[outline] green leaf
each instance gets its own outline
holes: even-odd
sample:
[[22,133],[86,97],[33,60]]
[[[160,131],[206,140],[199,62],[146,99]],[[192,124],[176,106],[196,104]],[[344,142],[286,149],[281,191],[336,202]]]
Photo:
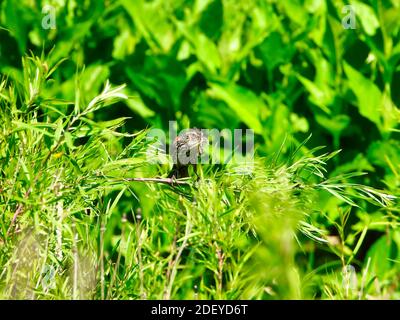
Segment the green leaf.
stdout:
[[219,53],[217,47],[214,42],[209,39],[208,37],[203,34],[199,33],[195,38],[196,39],[195,46],[197,55],[199,60],[203,62],[206,66],[210,72],[215,73],[221,66],[221,61]]
[[46,128],[50,129],[54,129],[55,126],[50,124],[40,124],[42,123],[34,124],[30,124],[18,121],[13,120],[12,122],[15,127],[13,131],[14,132],[16,132],[22,130],[30,131],[30,130],[39,132],[51,138],[54,138],[54,133],[48,131]]
[[379,279],[382,279],[385,275],[391,268],[392,264],[391,259],[395,258],[395,253],[397,249],[396,243],[392,239],[386,235],[384,235],[377,240],[371,247],[367,252],[366,259],[371,258],[370,268],[373,274],[378,276]]
[[140,115],[141,117],[146,118],[153,117],[155,114],[155,112],[147,107],[139,95],[135,95],[137,96],[129,96],[129,97],[125,102],[128,107],[134,112]]
[[168,52],[175,41],[172,25],[170,21],[170,15],[168,10],[166,10],[162,1],[153,1],[151,2],[140,0],[133,1],[129,0],[121,0],[122,5],[131,17],[135,25],[135,27],[141,34],[152,50],[157,51],[161,49]]
[[207,6],[201,14],[201,17],[199,21],[199,26],[203,32],[208,38],[213,39],[218,39],[221,33],[221,30],[223,26],[223,6],[221,0],[215,0],[210,3]]
[[187,25],[181,22],[177,22],[176,25],[178,29],[189,42],[198,60],[205,66],[208,71],[214,74],[217,70],[221,68],[221,58],[216,44],[209,38],[207,36],[196,29],[188,27]]
[[355,8],[355,13],[358,19],[359,19],[364,30],[369,36],[373,36],[375,35],[376,31],[379,27],[379,22],[373,9],[368,5],[364,3],[357,1],[352,4]]
[[300,75],[297,75],[298,80],[299,80],[310,94],[310,101],[317,106],[326,113],[329,114],[330,112],[329,106],[332,101],[332,96],[331,96],[329,91],[328,90],[324,90],[317,85],[312,81]]
[[75,148],[74,145],[72,136],[70,132],[66,131],[64,134],[65,138],[65,141],[69,149],[73,150]]
[[110,73],[108,67],[101,65],[92,64],[84,70],[81,80],[83,91],[91,98],[97,95],[104,83],[109,77]]
[[380,89],[369,79],[353,68],[348,64],[344,62],[344,70],[347,76],[348,80],[348,85],[355,95],[358,101],[358,108],[361,115],[373,122],[381,129],[380,110],[382,106],[382,95]]
[[269,69],[273,69],[280,64],[287,63],[292,57],[295,51],[295,48],[289,44],[283,42],[282,35],[277,32],[273,32],[267,37],[263,41],[257,48],[259,51],[262,59],[264,63]]
[[256,133],[261,134],[262,132],[262,125],[259,119],[259,115],[262,110],[268,110],[268,109],[264,102],[251,91],[243,87],[230,83],[210,83],[211,90],[210,94],[216,98],[224,101],[231,109],[235,111],[239,118]]
[[319,124],[325,128],[334,135],[340,135],[341,132],[346,128],[347,128],[351,121],[350,117],[344,114],[336,115],[337,116],[328,117],[322,114],[316,114],[315,116],[316,120]]
[[[144,64],[140,66],[136,65],[129,66],[127,65],[125,69],[128,76],[142,96],[155,100],[160,108],[172,110],[178,110],[180,107],[182,94],[187,83],[186,70],[181,62],[175,60],[172,56],[149,56],[145,59]],[[154,109],[155,105],[151,108]]]
[[286,12],[286,14],[291,20],[299,25],[299,26],[304,27],[308,21],[308,15],[306,10],[301,0],[286,0],[285,1],[281,1],[280,3],[284,8]]
[[5,22],[5,26],[8,27],[11,32],[14,36],[18,44],[21,54],[25,53],[28,35],[26,23],[27,23],[26,19],[23,19],[23,17],[26,17],[26,10],[25,13],[19,2],[8,0],[5,4],[4,10]]
[[400,163],[400,142],[396,140],[387,140],[385,141],[376,141],[370,144],[368,151],[368,158],[372,164],[385,168],[388,172],[392,172],[388,164],[388,159],[394,163]]

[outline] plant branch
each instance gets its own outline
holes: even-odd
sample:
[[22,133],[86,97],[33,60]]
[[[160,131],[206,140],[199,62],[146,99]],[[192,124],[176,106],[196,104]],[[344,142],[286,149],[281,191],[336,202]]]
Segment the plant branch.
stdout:
[[122,180],[127,181],[143,182],[147,182],[162,183],[172,185],[189,185],[191,184],[187,181],[178,180],[171,178],[125,178]]

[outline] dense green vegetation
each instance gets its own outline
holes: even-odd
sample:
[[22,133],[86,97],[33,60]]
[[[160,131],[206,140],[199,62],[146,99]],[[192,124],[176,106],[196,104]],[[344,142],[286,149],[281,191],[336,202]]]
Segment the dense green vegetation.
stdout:
[[[41,299],[400,299],[400,204],[400,3],[396,0],[343,1],[339,0],[161,0],[155,1],[133,0],[0,0],[0,298]],[[152,146],[146,135],[152,127],[168,131],[170,121],[177,121],[179,128],[231,129],[248,128],[255,132],[254,168],[250,173],[233,161],[224,164],[200,166],[179,184],[131,181],[135,178],[166,178],[173,164],[155,164],[148,155]],[[354,29],[343,27],[354,12]]]

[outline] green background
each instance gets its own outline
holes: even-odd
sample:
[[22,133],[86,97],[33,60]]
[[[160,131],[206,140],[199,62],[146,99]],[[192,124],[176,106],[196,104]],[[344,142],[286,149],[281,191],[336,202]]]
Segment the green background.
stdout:
[[[393,195],[400,195],[400,4],[397,0],[345,1],[327,0],[239,1],[229,0],[121,1],[35,0],[1,0],[0,5],[0,73],[20,90],[24,90],[25,73],[22,58],[28,55],[40,55],[44,72],[61,62],[44,84],[34,103],[47,113],[49,123],[56,122],[58,115],[42,106],[50,103],[67,115],[72,109],[65,101],[88,103],[101,92],[107,79],[115,86],[126,84],[122,91],[128,98],[88,115],[89,119],[99,124],[126,116],[119,130],[125,134],[137,133],[146,128],[168,129],[168,121],[176,120],[180,129],[192,127],[212,129],[252,128],[255,133],[256,157],[271,162],[271,156],[279,153],[288,160],[293,149],[299,146],[304,153],[318,146],[326,146],[324,152],[342,151],[327,164],[327,177],[364,172],[369,174],[348,179],[353,182],[367,185]],[[273,222],[274,230],[259,231],[261,241],[266,247],[253,255],[252,250],[258,247],[249,230],[222,236],[221,243],[216,245],[209,230],[210,238],[194,233],[191,238],[204,243],[205,247],[193,255],[183,252],[176,282],[171,295],[176,299],[209,298],[398,298],[400,232],[397,227],[399,208],[396,203],[389,209],[380,209],[362,200],[352,207],[342,198],[323,192],[314,197],[307,221],[324,232],[324,241],[310,239],[301,233],[292,241],[286,257],[282,253],[282,231],[293,227],[290,221]],[[180,208],[179,200],[169,201],[163,198],[163,187],[133,185],[134,196],[125,189],[107,190],[103,206],[107,208],[106,231],[103,241],[97,232],[85,233],[98,246],[104,244],[108,298],[166,298],[162,291],[168,278],[164,271],[177,257],[164,248],[180,245],[185,238],[185,227],[168,214]],[[341,268],[352,263],[362,289],[351,295],[343,289]],[[8,211],[3,198],[3,252],[8,258],[18,245],[6,238],[5,232],[16,209]],[[147,223],[143,244],[135,217],[139,211],[145,224],[157,215],[168,215],[164,226]],[[42,29],[42,21],[48,13],[41,10],[47,3],[56,9],[56,29]],[[268,192],[268,201],[283,206],[283,212],[290,212],[298,199],[295,193],[291,201]],[[129,173],[149,177],[167,174],[168,166],[150,167]],[[144,272],[137,272],[140,263],[128,254],[138,246],[144,246]],[[344,29],[342,22],[350,12],[343,9],[350,4],[355,11],[355,29]],[[126,231],[130,238],[121,239],[121,215],[127,213],[131,232]],[[37,297],[68,298],[72,295],[60,284],[52,295]],[[230,211],[223,196],[208,213]],[[233,229],[240,216],[224,221],[223,233]],[[121,151],[128,142],[124,139],[110,142],[112,150]],[[222,259],[219,247],[233,256],[238,249],[236,260]],[[296,271],[281,269],[283,275],[275,269],[287,264],[296,266]],[[229,266],[226,274],[219,270],[219,261],[225,261]],[[104,298],[104,290],[97,285],[95,297]],[[197,223],[223,223],[202,217]],[[259,201],[246,194],[248,201],[256,208]],[[131,241],[131,246],[121,250],[120,241]],[[214,194],[207,187],[202,195],[206,199]],[[102,222],[94,218],[90,223],[96,223],[98,232]],[[241,243],[227,243],[230,236]],[[3,286],[7,289],[7,277],[3,274]],[[312,133],[306,145],[300,144]],[[284,187],[277,185],[278,192],[284,192]],[[207,244],[213,249],[205,255]],[[211,174],[217,174],[215,168],[209,168]],[[182,228],[175,234],[175,224]],[[75,139],[75,145],[86,143]],[[268,205],[259,212],[271,210]],[[246,281],[238,275],[244,272]],[[222,186],[215,182],[215,190]],[[250,236],[241,240],[248,231]]]

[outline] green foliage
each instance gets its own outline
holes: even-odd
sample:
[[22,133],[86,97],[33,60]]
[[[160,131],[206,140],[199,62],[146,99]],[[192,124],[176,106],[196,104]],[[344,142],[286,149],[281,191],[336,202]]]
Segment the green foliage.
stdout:
[[[396,196],[400,196],[400,8],[397,0],[329,1],[292,0],[250,1],[216,0],[176,1],[154,0],[55,1],[2,0],[0,10],[0,297],[59,299],[63,298],[130,299],[146,298],[203,299],[265,299],[298,298],[346,299],[399,298],[399,208]],[[146,156],[148,150],[147,127],[166,129],[170,120],[176,120],[180,128],[254,129],[256,144],[255,166],[251,176],[242,174],[235,164],[202,166],[186,185],[146,183],[125,178],[166,176],[170,166],[151,164]],[[343,28],[344,6],[351,4],[355,11],[356,29]],[[46,4],[55,7],[56,29],[42,28]],[[348,266],[354,267],[352,278],[343,279]]]

